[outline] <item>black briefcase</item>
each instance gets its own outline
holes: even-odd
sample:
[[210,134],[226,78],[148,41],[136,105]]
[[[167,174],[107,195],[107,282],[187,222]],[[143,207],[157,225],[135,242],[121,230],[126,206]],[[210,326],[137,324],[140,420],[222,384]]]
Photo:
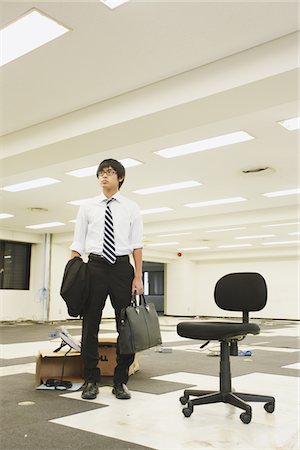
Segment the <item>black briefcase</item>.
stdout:
[[160,329],[158,316],[155,307],[154,303],[148,303],[143,295],[139,295],[139,304],[136,299],[136,295],[133,295],[130,306],[122,309],[119,330],[119,349],[121,354],[132,354],[162,344],[161,334]]

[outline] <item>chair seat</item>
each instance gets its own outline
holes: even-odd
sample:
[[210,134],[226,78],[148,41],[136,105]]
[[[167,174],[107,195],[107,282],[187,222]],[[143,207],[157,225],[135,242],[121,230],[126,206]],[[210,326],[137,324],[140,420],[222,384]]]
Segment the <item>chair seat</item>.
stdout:
[[177,333],[182,337],[193,339],[206,340],[223,340],[237,337],[249,334],[255,335],[260,333],[260,329],[258,325],[254,323],[219,322],[182,322],[177,325]]

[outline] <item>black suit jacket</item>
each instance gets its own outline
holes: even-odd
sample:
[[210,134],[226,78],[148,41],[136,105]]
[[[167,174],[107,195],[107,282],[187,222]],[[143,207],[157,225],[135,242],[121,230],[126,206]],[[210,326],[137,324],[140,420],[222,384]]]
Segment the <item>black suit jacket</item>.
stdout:
[[89,291],[89,281],[88,264],[83,261],[80,257],[74,257],[68,261],[65,268],[62,282],[60,292],[61,297],[63,298],[67,305],[68,313],[71,317],[83,316],[85,310],[86,310]]

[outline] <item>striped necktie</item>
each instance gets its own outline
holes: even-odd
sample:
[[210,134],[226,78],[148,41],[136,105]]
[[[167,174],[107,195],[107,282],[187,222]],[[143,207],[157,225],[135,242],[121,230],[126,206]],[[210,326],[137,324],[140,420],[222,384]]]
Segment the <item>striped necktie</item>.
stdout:
[[115,241],[114,236],[113,219],[112,214],[110,207],[110,203],[115,199],[111,198],[106,200],[106,205],[104,221],[104,227],[103,250],[103,256],[105,260],[112,264],[115,264],[116,260]]

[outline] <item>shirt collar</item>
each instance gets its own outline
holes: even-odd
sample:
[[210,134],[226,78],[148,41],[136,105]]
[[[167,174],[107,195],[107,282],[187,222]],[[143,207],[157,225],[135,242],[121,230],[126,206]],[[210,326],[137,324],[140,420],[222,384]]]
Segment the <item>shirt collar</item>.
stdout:
[[[113,198],[119,202],[122,202],[123,197],[118,190],[113,196]],[[102,192],[99,197],[99,202],[101,203],[107,200],[107,198]]]

